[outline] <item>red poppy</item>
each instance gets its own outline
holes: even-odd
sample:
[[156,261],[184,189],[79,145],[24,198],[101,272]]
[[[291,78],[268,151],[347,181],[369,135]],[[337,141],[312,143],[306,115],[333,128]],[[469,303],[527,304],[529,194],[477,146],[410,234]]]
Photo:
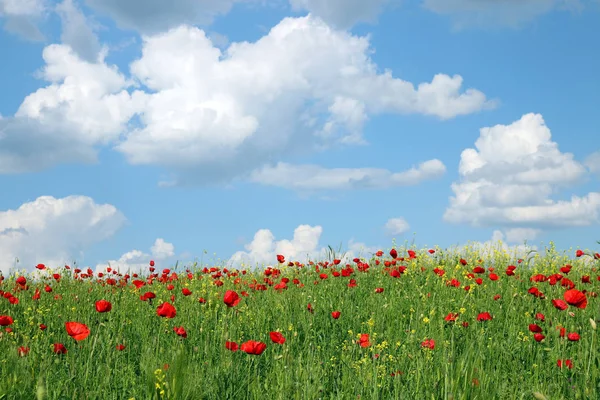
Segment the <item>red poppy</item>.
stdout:
[[188,288],[184,288],[182,289],[182,293],[184,296],[188,296],[192,294],[192,293]]
[[485,321],[492,320],[493,318],[490,314],[489,312],[486,312],[478,314],[477,319],[479,321]]
[[394,258],[394,259],[398,257],[398,254],[396,249],[391,249],[389,253],[392,258]]
[[534,333],[537,333],[542,332],[542,328],[536,324],[529,324],[529,330]]
[[244,343],[240,346],[240,350],[248,354],[257,355],[259,355],[263,353],[267,346],[265,343],[257,341],[249,340],[248,341]]
[[155,262],[154,260],[150,260],[149,265],[151,266],[149,267],[153,267],[155,266]]
[[585,253],[581,250],[577,250],[576,253],[576,257],[580,257],[584,255]]
[[499,276],[498,275],[494,273],[490,273],[489,275],[489,279],[493,281],[497,281],[499,278]]
[[176,310],[174,306],[167,302],[165,302],[158,306],[156,311],[159,316],[167,318],[174,318],[176,315]]
[[236,342],[226,341],[225,345],[226,349],[230,350],[230,351],[234,352],[238,350],[238,345]]
[[579,341],[580,339],[580,335],[578,333],[572,332],[567,335],[568,340],[571,341]]
[[426,339],[425,341],[421,342],[421,347],[426,348],[428,348],[432,350],[435,348],[435,340],[433,339]]
[[545,317],[544,314],[540,313],[536,313],[535,318],[536,319],[537,319],[543,322],[545,321]]
[[282,255],[277,255],[278,264],[279,263],[281,264],[285,262],[285,257]]
[[448,313],[448,315],[443,319],[447,322],[455,322],[459,316],[459,314],[457,313]]
[[308,303],[307,308],[308,311],[312,313],[314,313],[314,310],[311,303]]
[[340,317],[341,313],[340,311],[333,311],[331,314],[332,318],[337,319]]
[[46,266],[43,264],[40,264],[36,265],[36,267],[38,270],[42,270],[46,269]]
[[368,347],[372,344],[369,341],[369,334],[361,334],[359,339],[358,342],[359,345],[364,348]]
[[559,368],[563,368],[563,366],[567,367],[568,369],[572,369],[573,367],[573,365],[572,360],[568,359],[562,360],[558,359],[560,360],[557,360],[557,365]]
[[53,348],[54,346],[53,352],[56,354],[66,354],[67,352],[67,350],[65,346],[61,343],[54,343]]
[[30,349],[30,348],[22,346],[20,346],[17,350],[19,356],[22,357],[26,356],[29,353]]
[[578,290],[574,289],[570,289],[564,293],[563,297],[567,303],[573,306],[577,307],[581,309],[585,309],[587,305],[587,299],[586,295],[582,292]]
[[12,317],[4,315],[0,315],[0,326],[8,326],[12,324],[14,322]]
[[231,290],[227,290],[224,295],[223,299],[225,304],[229,307],[234,307],[238,305],[241,299],[238,294],[237,292]]
[[543,334],[539,333],[535,333],[534,336],[534,340],[536,340],[536,342],[540,342],[545,339],[545,336]]
[[466,260],[461,258],[459,261],[461,265],[466,266],[468,263]]
[[90,332],[89,328],[84,324],[77,322],[66,322],[65,325],[66,330],[69,335],[70,336],[77,341],[83,340],[89,336]]
[[122,351],[124,350],[126,346],[122,344],[118,344],[117,346],[116,344],[116,348],[118,351]]
[[183,326],[179,326],[181,327],[174,327],[173,329],[179,337],[180,336],[184,338],[187,338],[187,333]]
[[21,276],[16,279],[16,283],[22,286],[26,285],[27,281],[25,277],[23,276]]
[[111,311],[112,307],[112,304],[108,301],[104,300],[100,300],[95,303],[95,307],[97,311],[98,312],[102,313]]
[[375,293],[382,293],[384,292],[384,288],[380,287],[375,289]]
[[562,311],[562,310],[566,310],[568,307],[567,303],[562,300],[558,299],[553,299],[552,302],[553,306],[558,309]]
[[279,332],[270,332],[270,337],[273,342],[273,343],[284,344],[286,340],[284,336]]

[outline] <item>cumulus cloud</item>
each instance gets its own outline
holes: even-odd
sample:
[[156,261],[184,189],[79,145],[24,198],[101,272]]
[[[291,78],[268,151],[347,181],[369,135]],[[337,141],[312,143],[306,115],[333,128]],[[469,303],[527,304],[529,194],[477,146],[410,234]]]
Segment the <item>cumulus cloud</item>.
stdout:
[[360,0],[289,0],[293,10],[304,10],[308,11],[312,14],[321,18],[329,24],[342,29],[347,29],[360,22],[375,22],[376,18],[386,4],[390,3],[390,0],[372,0],[368,1]]
[[516,259],[524,259],[529,255],[532,250],[537,250],[537,246],[521,244],[517,245],[508,245],[504,240],[505,234],[498,230],[494,230],[492,236],[491,240],[483,242],[472,242],[471,244],[472,248],[480,254],[483,258],[490,259],[494,256],[494,251],[504,251]]
[[[480,129],[480,136],[475,143],[475,149],[467,149],[462,152],[459,167],[460,181],[451,185],[454,194],[444,215],[446,221],[457,223],[466,223],[476,226],[505,226],[511,228],[539,229],[589,225],[600,220],[600,193],[593,192],[581,197],[573,195],[570,200],[555,201],[549,198],[558,190],[580,182],[587,172],[583,165],[573,159],[573,154],[560,152],[556,143],[551,140],[551,133],[540,114],[527,114],[510,125],[499,125]],[[529,234],[535,231],[514,231]]]
[[97,61],[101,48],[99,41],[91,26],[90,22],[77,6],[73,2],[73,0],[65,0],[56,6],[56,10],[60,17],[62,22],[62,28],[61,41],[66,45],[70,46],[77,55],[83,60],[92,63]]
[[170,265],[167,261],[175,255],[174,246],[172,243],[165,242],[163,238],[157,238],[150,250],[149,254],[139,250],[135,249],[125,253],[117,260],[110,260],[104,263],[97,264],[95,270],[97,272],[104,272],[109,267],[123,273],[138,273],[148,270],[150,260],[154,260],[158,266],[161,262],[167,269]]
[[43,50],[43,58],[46,64],[40,73],[41,77],[50,83],[48,87],[41,88],[26,97],[20,106],[15,116],[0,119],[0,173],[15,173],[37,171],[62,163],[80,162],[95,163],[98,146],[107,144],[117,139],[129,120],[141,107],[143,100],[136,91],[132,95],[125,89],[132,84],[113,66],[109,66],[101,60],[95,63],[84,61],[68,45],[50,45]]
[[585,164],[590,171],[591,172],[596,174],[600,174],[600,151],[596,151],[598,152],[593,153],[586,158],[585,163]]
[[419,113],[444,119],[471,113],[493,106],[480,91],[469,89],[462,91],[462,77],[438,74],[428,83],[422,83],[417,86],[392,76],[391,70],[380,73],[370,58],[368,39],[332,29],[319,19],[309,16],[302,18],[286,18],[255,43],[232,43],[224,54],[214,46],[200,29],[183,26],[160,35],[144,37],[142,57],[131,65],[132,74],[155,93],[146,95],[146,106],[140,117],[142,127],[131,131],[117,147],[132,164],[158,164],[188,172],[187,178],[198,180],[210,175],[215,179],[229,179],[293,152],[308,152],[334,145],[362,143],[362,125],[369,115],[384,113]]
[[35,265],[42,263],[54,266],[72,262],[74,257],[86,248],[111,236],[124,225],[126,220],[123,214],[110,204],[96,204],[93,199],[83,196],[70,196],[58,199],[50,196],[42,196],[31,202],[22,204],[19,208],[0,212],[0,270],[5,273],[15,265],[15,259],[20,260],[16,267],[32,270]]
[[[269,229],[261,229],[256,232],[251,243],[245,245],[245,251],[239,251],[232,255],[227,264],[238,267],[245,266],[260,266],[277,265],[277,254],[285,255],[286,261],[291,261],[308,262],[309,260],[320,261],[327,259],[329,252],[329,247],[319,247],[319,242],[322,232],[322,226],[299,225],[294,231],[293,239],[275,240],[275,237]],[[346,252],[341,258],[344,262],[358,256],[368,256],[378,250],[374,247],[370,247],[350,239]]]
[[[415,86],[392,75],[391,71],[380,72],[369,56],[369,39],[333,29],[317,18],[309,16],[301,18],[286,18],[257,42],[232,43],[224,53],[208,39],[204,31],[184,25],[161,34],[143,37],[142,56],[131,64],[131,78],[105,62],[106,51],[100,51],[95,61],[89,60],[95,52],[88,54],[86,60],[68,44],[50,45],[43,52],[45,65],[40,74],[49,84],[26,97],[15,116],[0,120],[0,174],[40,170],[58,163],[94,162],[99,146],[113,146],[133,164],[152,164],[166,167],[174,173],[174,184],[224,182],[247,177],[249,172],[290,155],[302,155],[334,146],[361,144],[363,124],[370,116],[385,113],[417,113],[445,119],[476,112],[494,106],[481,91],[464,88],[462,76],[435,75],[432,81]],[[423,165],[438,174],[440,165],[431,160]],[[412,174],[428,174],[432,171],[414,171],[401,178],[410,182]],[[68,1],[62,7],[82,18],[78,11],[65,6]]]
[[214,17],[228,13],[236,2],[247,2],[252,0],[173,0],[169,1],[159,0],[85,0],[87,5],[99,12],[112,18],[122,28],[133,29],[146,34],[151,34],[161,32],[182,24],[199,25],[206,25],[212,22]]
[[579,0],[423,0],[423,6],[434,12],[452,17],[457,28],[463,28],[471,26],[506,26],[517,27],[553,10],[570,10],[577,11],[582,9],[583,3]]
[[250,181],[266,185],[282,187],[299,191],[304,190],[312,191],[319,190],[379,189],[398,186],[416,185],[425,180],[440,178],[447,170],[441,161],[434,158],[408,170],[394,173],[386,169],[368,168],[337,168],[329,169],[314,165],[294,165],[281,162],[274,166],[265,166],[252,172]]
[[405,233],[409,230],[410,226],[404,218],[400,217],[401,218],[392,218],[387,221],[384,227],[385,233],[390,236],[400,235]]
[[37,25],[38,20],[44,16],[47,9],[47,5],[45,0],[0,0],[0,20],[5,19],[4,29],[11,33],[16,34],[28,40],[35,41],[40,41],[44,40],[44,36],[40,31]]

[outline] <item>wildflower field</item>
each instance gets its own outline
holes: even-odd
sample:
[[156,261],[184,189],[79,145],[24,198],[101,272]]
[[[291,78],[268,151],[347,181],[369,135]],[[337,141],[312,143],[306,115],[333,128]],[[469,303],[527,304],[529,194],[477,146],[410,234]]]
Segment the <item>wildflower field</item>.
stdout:
[[146,271],[136,274],[109,269],[97,273],[72,266],[36,266],[33,273],[3,276],[0,287],[0,399],[437,399],[600,399],[599,362],[597,329],[600,254],[591,252],[559,253],[552,246],[521,259],[501,250],[479,253],[471,247],[456,251],[398,248],[342,262],[333,255],[326,260],[302,264],[279,254],[272,267],[240,269],[194,265],[181,268],[151,262]]

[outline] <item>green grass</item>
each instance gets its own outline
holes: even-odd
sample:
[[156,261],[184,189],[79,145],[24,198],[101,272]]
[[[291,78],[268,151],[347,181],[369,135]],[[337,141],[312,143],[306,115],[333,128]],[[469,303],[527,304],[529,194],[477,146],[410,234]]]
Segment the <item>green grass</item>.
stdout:
[[[544,395],[547,399],[600,399],[598,336],[590,320],[598,319],[598,299],[590,293],[598,291],[598,261],[561,255],[552,248],[521,263],[503,251],[494,251],[479,263],[481,254],[469,247],[458,253],[438,250],[433,256],[425,249],[417,252],[417,258],[396,263],[408,267],[399,278],[391,277],[383,264],[390,256],[367,258],[370,268],[364,273],[350,260],[354,273],[348,277],[333,277],[332,270],[340,272],[344,265],[326,268],[280,266],[281,275],[271,280],[277,285],[283,276],[289,278],[288,289],[257,291],[247,286],[255,279],[262,284],[265,277],[262,270],[250,270],[244,275],[219,278],[225,284],[216,287],[211,274],[190,266],[194,279],[188,279],[185,269],[177,271],[178,279],[164,284],[157,281],[136,290],[131,277],[126,285],[119,286],[119,277],[108,273],[102,278],[73,279],[72,270],[53,269],[63,277],[57,283],[47,270],[28,275],[28,290],[16,291],[15,275],[6,278],[0,288],[20,299],[16,305],[0,297],[0,314],[13,317],[12,332],[3,331],[0,341],[0,399],[118,399],[448,399],[518,399]],[[578,289],[587,291],[588,305],[584,310],[572,306],[561,312],[550,301],[563,298],[565,286],[529,282],[532,274],[554,275],[567,263],[574,267],[565,277],[573,281]],[[240,344],[248,340],[263,341],[268,347],[260,356],[226,350],[226,340]],[[485,271],[482,286],[466,276],[477,265],[494,266],[500,280],[492,282]],[[64,330],[67,320],[85,323],[92,333],[78,343]],[[226,290],[249,292],[236,307],[228,308],[222,300]],[[167,300],[178,309],[174,319],[158,317],[156,307]],[[547,338],[538,344],[527,326],[538,322]],[[101,298],[113,303],[109,313],[96,313],[94,303]],[[559,337],[559,326],[582,337],[575,343]],[[269,331],[280,331],[287,340],[283,345],[271,343]],[[356,344],[360,334],[369,333],[371,346],[364,348]],[[69,353],[56,356],[52,350],[56,342],[64,343]],[[535,285],[546,295],[544,299],[535,298],[527,290]],[[557,367],[557,359],[572,359],[573,369]],[[138,297],[146,291],[155,291],[157,298],[144,302]],[[444,318],[449,312],[461,314],[455,324],[444,322]],[[476,315],[488,311],[494,319],[479,323]],[[183,326],[189,335],[184,339],[173,331],[174,326]],[[434,350],[422,348],[424,339],[435,339]],[[515,277],[505,275],[507,265],[517,265]],[[19,345],[31,348],[28,354],[21,358],[17,351]],[[460,281],[460,288],[446,285],[453,277]],[[42,292],[39,301],[31,300],[36,287]],[[33,281],[36,275],[51,276],[48,281]],[[535,321],[535,313],[544,313],[545,322]],[[442,278],[432,271],[437,267],[446,270]],[[116,285],[105,284],[108,276],[118,279]],[[591,275],[590,284],[582,284],[582,275]],[[337,309],[342,315],[336,321],[330,314]],[[187,297],[180,292],[185,286],[193,292]],[[170,266],[156,264],[156,274]],[[347,287],[350,278],[357,281],[357,287]],[[51,294],[44,291],[45,282],[53,288]],[[115,349],[118,343],[127,346],[122,352]],[[294,278],[301,280],[303,288],[292,283]],[[398,249],[399,256],[407,257],[405,249]],[[314,314],[307,311],[307,304],[312,303]],[[322,280],[318,274],[326,273],[329,278]],[[200,296],[208,301],[204,304],[197,302]],[[469,263],[461,266],[460,257]],[[384,293],[374,293],[381,286]],[[41,322],[48,328],[40,331]],[[170,292],[167,283],[175,285]]]

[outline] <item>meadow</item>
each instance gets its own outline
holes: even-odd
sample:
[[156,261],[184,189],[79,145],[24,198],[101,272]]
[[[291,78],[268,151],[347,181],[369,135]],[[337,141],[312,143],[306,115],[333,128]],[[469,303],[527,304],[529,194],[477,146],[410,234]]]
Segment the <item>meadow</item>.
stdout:
[[181,267],[150,262],[147,269],[136,274],[109,269],[100,273],[71,266],[38,265],[29,274],[15,273],[2,278],[0,286],[0,399],[479,399],[600,399],[599,360],[597,331],[600,254],[592,252],[559,252],[551,246],[520,258],[501,249],[483,252],[471,246],[459,250],[395,248],[347,261],[333,251],[326,259],[302,264],[281,254],[269,268],[232,269],[197,264]]

